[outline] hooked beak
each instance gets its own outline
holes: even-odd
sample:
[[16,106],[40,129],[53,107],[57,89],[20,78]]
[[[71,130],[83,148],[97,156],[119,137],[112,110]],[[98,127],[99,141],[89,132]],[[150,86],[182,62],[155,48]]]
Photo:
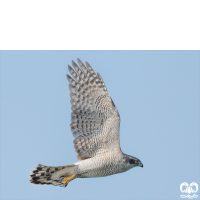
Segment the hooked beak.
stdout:
[[144,168],[143,167],[143,164],[141,162],[140,167]]

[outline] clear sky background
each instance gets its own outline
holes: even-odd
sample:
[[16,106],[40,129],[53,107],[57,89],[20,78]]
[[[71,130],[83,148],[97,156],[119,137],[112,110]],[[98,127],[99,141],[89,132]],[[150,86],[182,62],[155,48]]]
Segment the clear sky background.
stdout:
[[[92,199],[96,200],[147,199],[181,199],[180,184],[184,182],[196,182],[200,185],[199,173],[200,169],[199,140],[199,77],[200,55],[199,51],[1,51],[1,161],[0,176],[1,186],[1,200],[38,200],[42,199],[49,200],[65,200]],[[101,178],[75,179],[65,188],[50,186],[41,186],[33,185],[28,182],[30,173],[38,163],[53,166],[61,166],[77,162],[76,154],[73,148],[73,137],[69,128],[71,107],[66,73],[68,73],[67,65],[79,58],[84,62],[88,61],[95,71],[100,73],[104,80],[110,95],[118,109],[121,118],[120,133],[121,148],[123,152],[139,158],[144,163],[144,168],[136,167],[124,173]],[[196,194],[200,196],[200,191]]]

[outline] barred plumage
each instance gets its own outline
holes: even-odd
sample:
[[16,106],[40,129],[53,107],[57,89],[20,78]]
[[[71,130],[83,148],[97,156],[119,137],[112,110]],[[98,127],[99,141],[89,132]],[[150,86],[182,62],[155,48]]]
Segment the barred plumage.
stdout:
[[86,61],[86,66],[78,59],[79,67],[73,60],[72,63],[74,69],[68,65],[68,68],[71,76],[67,75],[69,83],[71,102],[72,108],[70,128],[74,137],[74,148],[77,153],[77,157],[80,161],[71,165],[59,167],[51,167],[39,165],[32,173],[30,182],[34,184],[46,184],[66,186],[69,182],[75,178],[88,177],[97,177],[106,176],[126,171],[136,166],[143,166],[140,160],[132,156],[126,155],[121,151],[119,139],[119,133],[120,117],[117,109],[113,101],[110,97],[104,82],[100,74],[96,74],[90,65]]

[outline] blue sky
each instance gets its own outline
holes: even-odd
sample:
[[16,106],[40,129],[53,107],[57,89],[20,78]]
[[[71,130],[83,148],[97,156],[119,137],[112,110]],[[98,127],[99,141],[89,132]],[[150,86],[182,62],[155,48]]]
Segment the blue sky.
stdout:
[[[199,76],[200,56],[199,51],[0,51],[1,65],[1,172],[1,199],[9,200],[13,199],[28,200],[43,199],[48,200],[75,199],[94,199],[98,200],[107,199],[180,199],[181,193],[179,187],[182,182],[197,182],[200,186],[199,171],[200,167],[199,142]],[[120,144],[123,152],[138,158],[143,162],[144,168],[133,168],[127,172],[111,176],[100,178],[77,179],[73,181],[65,188],[50,186],[36,186],[28,183],[30,172],[38,163],[53,166],[58,166],[70,164],[77,162],[76,154],[73,148],[73,137],[69,128],[71,107],[70,102],[68,84],[66,76],[68,72],[67,65],[79,58],[84,62],[88,61],[95,71],[100,73],[104,80],[110,95],[118,109],[121,118],[120,133]]]

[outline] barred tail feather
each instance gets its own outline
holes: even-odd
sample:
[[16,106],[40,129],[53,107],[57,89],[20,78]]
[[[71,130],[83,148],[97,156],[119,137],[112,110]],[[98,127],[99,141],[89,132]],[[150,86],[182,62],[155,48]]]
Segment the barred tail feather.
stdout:
[[62,166],[56,167],[52,167],[39,164],[38,164],[36,168],[35,167],[33,171],[31,171],[32,175],[30,175],[31,179],[29,181],[30,183],[38,185],[48,185],[63,186],[64,181],[64,177],[69,177],[76,174],[76,170],[77,166],[72,164],[73,165]]

